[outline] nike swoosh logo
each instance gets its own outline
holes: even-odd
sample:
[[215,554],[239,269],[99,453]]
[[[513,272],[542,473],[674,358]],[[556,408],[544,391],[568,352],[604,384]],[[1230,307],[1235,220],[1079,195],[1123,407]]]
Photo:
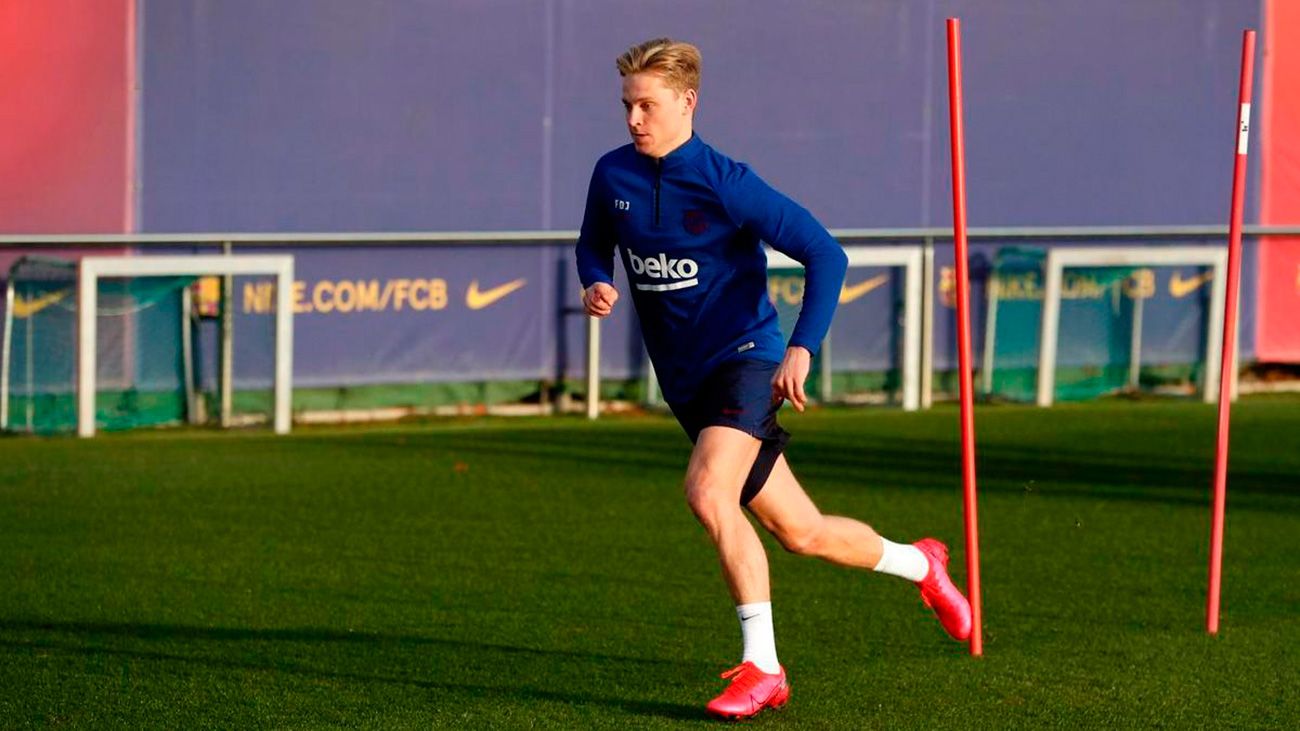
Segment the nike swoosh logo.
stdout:
[[882,274],[852,286],[845,285],[842,289],[839,299],[839,304],[847,304],[861,297],[884,284],[889,278],[889,274]]
[[1213,272],[1207,272],[1200,275],[1184,279],[1178,273],[1174,273],[1171,277],[1169,283],[1169,290],[1171,295],[1176,298],[1181,298],[1188,295],[1213,278]]
[[20,319],[28,318],[63,299],[70,293],[72,289],[65,289],[47,293],[43,295],[29,299],[16,298],[14,304],[14,317]]
[[469,309],[476,310],[485,308],[526,285],[526,279],[520,278],[480,292],[478,281],[473,279],[466,292],[466,304]]

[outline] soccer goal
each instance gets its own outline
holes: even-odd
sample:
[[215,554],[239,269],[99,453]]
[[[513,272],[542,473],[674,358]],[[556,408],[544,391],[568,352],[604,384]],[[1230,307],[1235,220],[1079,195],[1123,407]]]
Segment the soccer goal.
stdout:
[[80,261],[78,292],[78,357],[77,362],[78,436],[93,436],[96,426],[95,413],[96,376],[97,296],[99,278],[111,277],[152,277],[228,275],[274,275],[276,279],[275,367],[274,384],[274,431],[280,435],[290,431],[292,366],[293,257],[285,255],[250,256],[85,257]]
[[[834,401],[865,403],[894,401],[907,410],[919,409],[921,401],[922,345],[923,247],[916,245],[888,246],[846,246],[848,269],[835,319],[814,362],[807,386],[808,393],[823,403]],[[776,308],[782,331],[788,337],[793,330],[803,299],[803,265],[781,253],[767,248],[770,299]],[[658,402],[658,384],[651,368],[646,377],[647,402],[654,404]]]
[[[1220,342],[1222,337],[1226,279],[1227,253],[1223,247],[1055,247],[1047,250],[1042,271],[1043,287],[1036,384],[1036,404],[1048,407],[1055,401],[1058,365],[1060,361],[1060,339],[1066,272],[1072,269],[1119,270],[1122,275],[1144,268],[1200,267],[1209,269],[1201,283],[1208,279],[1209,295],[1204,312],[1205,329],[1201,385],[1204,401],[1215,401],[1219,385]],[[1126,316],[1129,322],[1127,333],[1127,370],[1134,379],[1142,359],[1144,297],[1133,297]]]
[[0,429],[44,433],[76,430],[80,436],[92,436],[98,427],[116,429],[194,421],[196,407],[190,314],[190,285],[197,277],[219,275],[275,275],[278,287],[275,341],[273,420],[278,434],[289,430],[292,353],[292,290],[293,260],[291,256],[139,256],[83,257],[79,262],[28,256],[14,263],[7,282],[3,354],[0,364]]

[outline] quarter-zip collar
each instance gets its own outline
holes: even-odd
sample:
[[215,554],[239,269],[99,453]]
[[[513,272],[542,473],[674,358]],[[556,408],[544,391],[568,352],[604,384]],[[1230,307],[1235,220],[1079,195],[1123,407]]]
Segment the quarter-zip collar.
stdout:
[[694,131],[690,138],[661,158],[656,158],[645,155],[641,156],[661,170],[670,170],[695,158],[704,148],[705,144]]
[[675,148],[666,155],[658,158],[646,155],[640,155],[653,169],[653,177],[652,226],[657,229],[661,224],[662,193],[661,192],[663,175],[689,163],[706,147],[702,140],[693,132],[691,136],[687,141]]

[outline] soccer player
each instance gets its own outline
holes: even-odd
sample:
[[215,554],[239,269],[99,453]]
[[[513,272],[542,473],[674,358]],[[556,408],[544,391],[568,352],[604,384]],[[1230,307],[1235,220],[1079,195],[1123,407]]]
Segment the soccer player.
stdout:
[[[848,264],[843,250],[809,212],[769,186],[747,166],[722,155],[693,133],[693,115],[698,104],[701,58],[697,47],[661,37],[633,46],[617,59],[627,129],[633,141],[600,157],[592,175],[576,255],[586,313],[599,319],[609,315],[620,296],[614,285],[614,251],[620,250],[644,337],[667,403],[694,445],[684,480],[685,499],[716,547],[741,626],[743,651],[741,663],[721,675],[732,682],[705,709],[713,716],[737,720],[786,704],[791,689],[776,653],[766,554],[745,509],[790,552],[906,578],[916,583],[945,630],[958,641],[970,636],[970,605],[946,574],[947,547],[930,537],[909,545],[890,542],[856,519],[822,514],[795,478],[782,453],[790,435],[777,424],[777,411],[786,399],[800,412],[807,402],[804,385],[812,359],[829,328]],[[766,260],[761,241],[805,265],[805,299],[791,338],[785,343],[767,292]]]

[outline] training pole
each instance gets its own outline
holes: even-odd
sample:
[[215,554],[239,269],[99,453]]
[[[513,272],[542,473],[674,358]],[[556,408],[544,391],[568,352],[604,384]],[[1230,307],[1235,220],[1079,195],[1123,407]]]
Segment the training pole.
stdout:
[[1252,89],[1255,40],[1255,30],[1246,30],[1243,36],[1234,165],[1230,214],[1228,260],[1220,380],[1219,384],[1217,441],[1214,476],[1206,627],[1209,634],[1217,634],[1219,626],[1223,535],[1226,509],[1226,487],[1231,397],[1236,348],[1244,192],[1247,167],[1247,156]]
[[974,432],[973,387],[971,372],[971,344],[969,302],[969,284],[964,157],[964,139],[962,121],[962,93],[960,47],[960,20],[951,17],[947,21],[950,126],[951,142],[954,241],[955,249],[958,339],[961,441],[968,589],[973,621],[969,644],[970,655],[982,656],[982,619],[979,568]]

